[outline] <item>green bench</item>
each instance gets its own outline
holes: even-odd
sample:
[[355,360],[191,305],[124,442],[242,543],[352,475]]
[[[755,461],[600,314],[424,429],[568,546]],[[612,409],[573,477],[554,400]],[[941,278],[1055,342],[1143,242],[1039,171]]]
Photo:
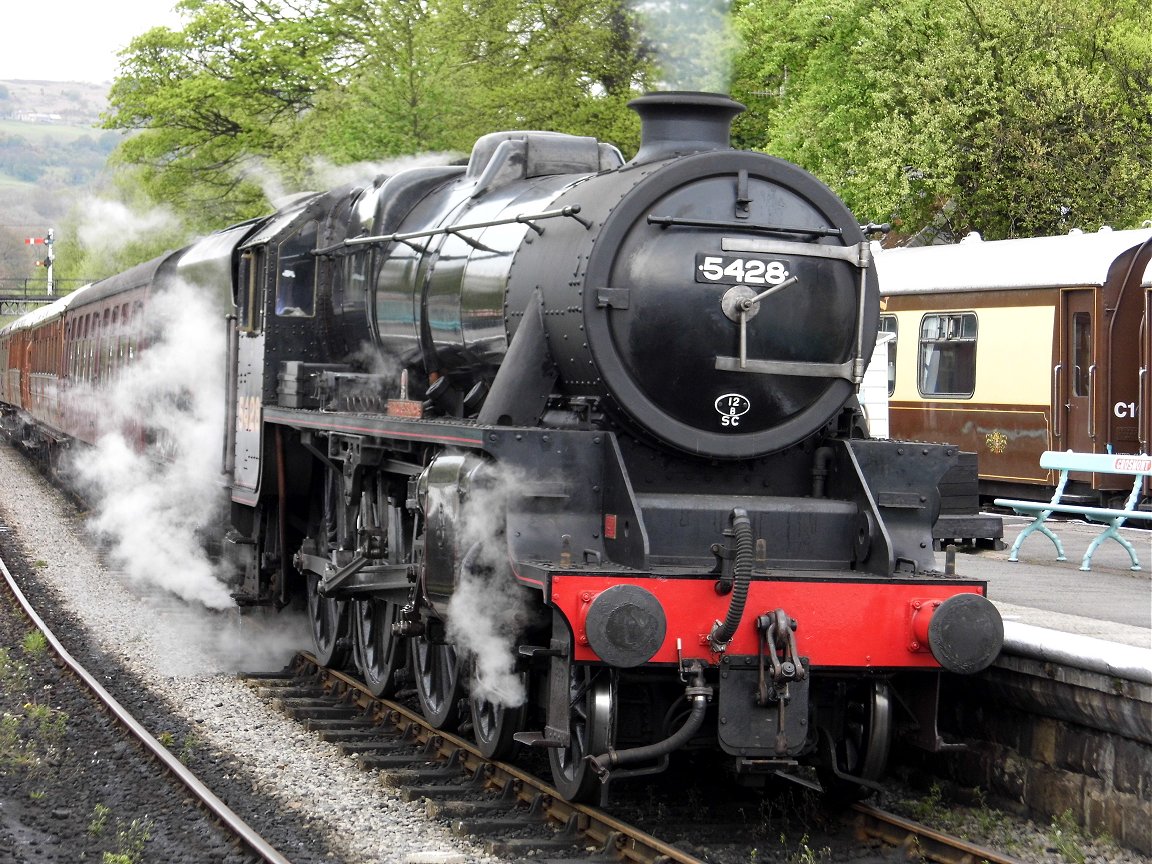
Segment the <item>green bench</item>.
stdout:
[[[1060,538],[1044,523],[1052,513],[1060,513],[1081,516],[1088,520],[1107,525],[1106,529],[1091,542],[1081,562],[1080,570],[1089,572],[1091,559],[1097,548],[1107,539],[1114,539],[1126,549],[1132,562],[1131,570],[1137,571],[1141,569],[1135,549],[1118,531],[1127,519],[1152,520],[1152,512],[1136,510],[1144,478],[1152,475],[1152,455],[1088,454],[1065,451],[1045,451],[1040,458],[1041,468],[1060,471],[1059,483],[1051,500],[1047,502],[995,499],[995,505],[1013,509],[1017,514],[1034,517],[1034,521],[1021,531],[1012,545],[1008,561],[1018,562],[1018,552],[1024,540],[1032,533],[1038,531],[1048,537],[1056,546],[1058,562],[1067,560]],[[1132,487],[1122,509],[1060,503],[1071,471],[1134,476]]]

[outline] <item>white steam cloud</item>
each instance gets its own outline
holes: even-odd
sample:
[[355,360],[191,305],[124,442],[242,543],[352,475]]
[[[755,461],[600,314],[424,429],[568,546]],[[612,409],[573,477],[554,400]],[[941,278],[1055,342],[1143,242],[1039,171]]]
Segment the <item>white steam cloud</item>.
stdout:
[[[109,542],[111,558],[134,580],[161,587],[182,598],[217,610],[235,605],[203,545],[204,532],[218,524],[226,499],[220,476],[221,438],[224,422],[224,328],[206,293],[181,284],[150,297],[142,332],[147,334],[145,351],[129,340],[127,332],[109,334],[112,350],[134,355],[129,363],[121,361],[115,382],[103,383],[98,401],[87,399],[79,386],[69,391],[82,420],[94,425],[98,436],[95,448],[79,450],[73,466],[93,507],[92,526]],[[86,406],[100,405],[100,414],[82,414]]]
[[379,176],[389,176],[408,169],[423,167],[447,165],[467,155],[453,152],[429,152],[376,162],[360,162],[342,165],[336,165],[324,159],[314,158],[310,164],[310,172],[313,179],[320,188],[331,188],[349,184],[360,183]]
[[144,211],[134,210],[119,202],[91,197],[77,211],[83,215],[83,221],[77,226],[77,236],[86,249],[118,249],[142,237],[163,234],[179,230],[182,223],[171,209],[157,207]]
[[661,89],[729,92],[733,63],[739,47],[739,39],[729,17],[731,0],[633,0],[632,7],[642,24],[648,46],[656,55],[662,78]]
[[447,608],[447,636],[472,663],[471,693],[489,702],[513,708],[523,704],[526,698],[524,683],[515,669],[517,638],[530,617],[530,609],[520,588],[509,578],[504,523],[509,497],[520,484],[509,472],[504,472],[492,485],[472,486],[461,508],[459,548],[462,556],[457,586]]
[[376,162],[368,161],[337,165],[317,156],[309,162],[305,179],[308,188],[297,188],[301,184],[292,182],[281,174],[272,164],[262,159],[253,159],[246,162],[238,173],[240,178],[258,186],[269,202],[276,206],[280,206],[303,192],[332,189],[347,184],[371,185],[375,178],[394,174],[407,169],[430,166],[441,166],[462,158],[462,154],[451,152],[430,152]]

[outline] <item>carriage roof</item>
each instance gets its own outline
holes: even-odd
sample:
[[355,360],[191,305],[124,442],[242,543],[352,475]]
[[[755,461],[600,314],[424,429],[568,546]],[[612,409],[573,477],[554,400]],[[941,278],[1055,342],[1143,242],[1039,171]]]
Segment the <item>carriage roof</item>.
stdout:
[[[875,258],[880,290],[883,295],[912,294],[932,292],[998,290],[1103,285],[1112,264],[1120,254],[1145,242],[1152,242],[1152,229],[1116,231],[1104,229],[1097,232],[987,242],[971,236],[956,244],[876,250]],[[1152,286],[1152,268],[1150,264],[1141,281],[1142,286]]]

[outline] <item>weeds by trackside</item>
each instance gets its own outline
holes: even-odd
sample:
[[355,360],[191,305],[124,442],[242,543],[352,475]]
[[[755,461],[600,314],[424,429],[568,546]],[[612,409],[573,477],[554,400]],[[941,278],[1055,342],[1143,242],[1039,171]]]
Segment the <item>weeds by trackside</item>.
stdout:
[[1086,857],[1084,850],[1084,836],[1071,810],[1066,810],[1051,820],[1049,837],[1053,847],[1061,857],[1070,864],[1084,864]]
[[[116,851],[103,851],[102,864],[137,864],[141,859],[145,845],[151,836],[152,824],[150,820],[135,819],[125,825],[117,818]],[[94,808],[88,827],[88,833],[95,837],[100,837],[106,834],[112,813],[110,808],[103,804],[97,804]]]
[[46,654],[48,645],[47,640],[43,633],[37,629],[28,633],[24,638],[22,642],[22,648],[26,656],[34,658],[42,657]]

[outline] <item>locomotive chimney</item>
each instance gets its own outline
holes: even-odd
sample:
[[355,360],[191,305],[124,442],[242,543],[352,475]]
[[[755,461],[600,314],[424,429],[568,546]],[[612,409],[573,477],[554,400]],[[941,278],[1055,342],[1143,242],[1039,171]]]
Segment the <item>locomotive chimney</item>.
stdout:
[[696,152],[726,149],[730,148],[730,126],[733,119],[744,110],[745,106],[722,94],[695,92],[676,92],[649,93],[627,103],[642,118],[641,146],[631,164],[642,164]]

